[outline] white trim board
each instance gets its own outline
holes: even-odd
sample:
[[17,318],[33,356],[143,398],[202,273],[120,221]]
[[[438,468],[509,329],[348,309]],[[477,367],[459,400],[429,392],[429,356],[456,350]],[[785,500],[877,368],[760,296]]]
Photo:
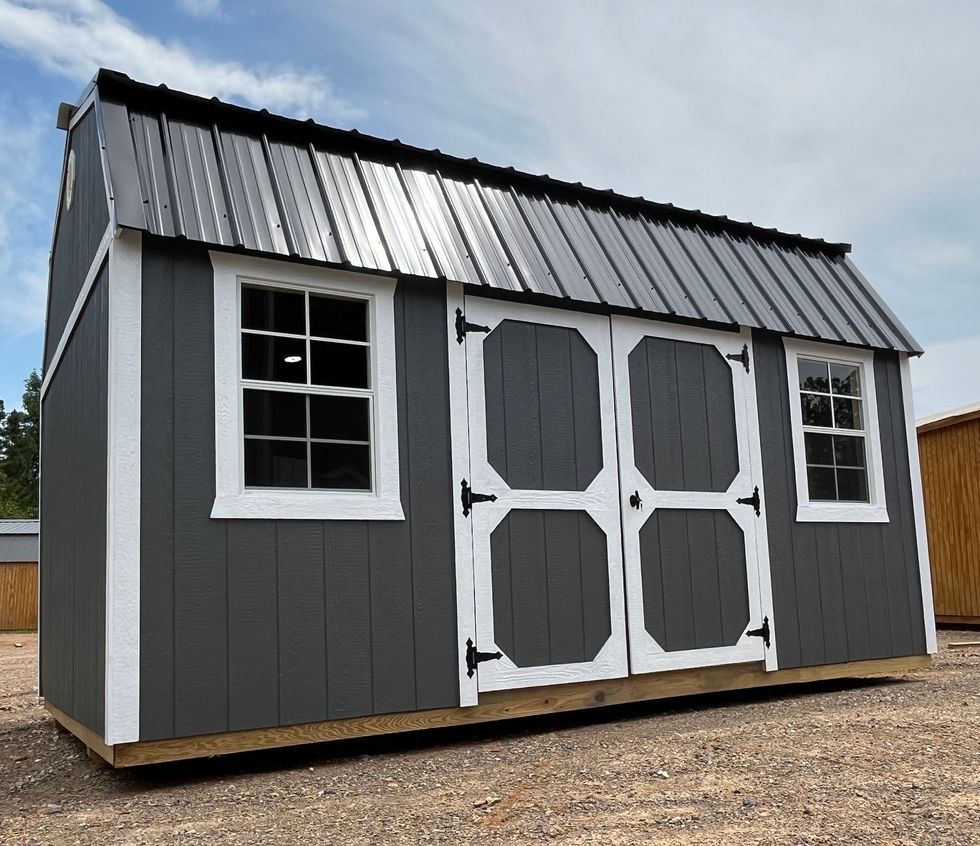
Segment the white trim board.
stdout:
[[[457,643],[459,667],[459,704],[464,707],[478,705],[478,687],[476,674],[469,676],[466,662],[465,645],[468,638],[476,642],[475,591],[473,555],[472,521],[463,516],[458,498],[454,494],[452,501],[454,526],[457,624]],[[465,340],[460,344],[451,328],[447,333],[448,354],[451,449],[454,493],[463,478],[470,479],[469,419]],[[454,325],[457,309],[464,310],[464,296],[462,283],[447,282],[447,328]]]
[[105,742],[109,745],[139,740],[140,630],[141,342],[141,232],[120,231],[109,246],[108,293],[108,312],[107,523],[105,651]]
[[[786,361],[789,410],[791,423],[794,473],[797,497],[796,522],[863,523],[888,523],[889,519],[887,511],[874,370],[874,353],[870,350],[800,340],[783,337]],[[862,400],[865,421],[864,440],[869,502],[812,502],[809,497],[797,363],[799,357],[861,366]]]
[[921,472],[920,466],[910,369],[910,355],[900,355],[900,368],[912,495],[923,617],[927,651],[934,654],[938,651],[932,586]]
[[[216,496],[211,514],[213,519],[404,520],[400,491],[394,303],[395,279],[213,251],[209,253],[214,271],[214,359]],[[243,279],[265,285],[343,294],[365,298],[370,302],[373,415],[373,461],[375,484],[374,491],[276,490],[245,489],[243,471],[243,419],[240,384],[240,283]]]
[[113,239],[113,231],[110,224],[104,233],[69,316],[59,341],[45,372],[40,392],[41,397],[43,398],[58,369],[60,362],[71,336],[75,329],[79,319],[100,271]]

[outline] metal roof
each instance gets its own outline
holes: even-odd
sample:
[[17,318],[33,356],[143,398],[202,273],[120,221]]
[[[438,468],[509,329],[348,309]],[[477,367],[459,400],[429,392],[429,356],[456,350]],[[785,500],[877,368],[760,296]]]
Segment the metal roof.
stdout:
[[0,535],[38,535],[39,520],[11,519],[0,519]]
[[737,221],[455,157],[357,133],[279,117],[139,83],[112,71],[101,71],[96,79],[117,223],[157,235],[184,238],[217,246],[300,258],[363,271],[446,279],[517,294],[559,298],[614,310],[765,329],[811,338],[917,353],[922,349],[847,257],[848,246],[776,231]]
[[978,402],[921,418],[916,422],[917,430],[920,434],[980,418],[980,402]]

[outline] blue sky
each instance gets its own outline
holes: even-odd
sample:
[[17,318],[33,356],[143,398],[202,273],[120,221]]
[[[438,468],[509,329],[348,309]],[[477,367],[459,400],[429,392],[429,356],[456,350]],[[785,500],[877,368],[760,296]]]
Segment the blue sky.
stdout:
[[902,0],[814,0],[810,2],[602,2],[425,0],[232,2],[228,0],[162,0],[156,4],[69,0],[0,0],[0,228],[0,397],[13,407],[29,369],[40,364],[47,260],[64,136],[53,127],[58,102],[75,100],[100,64],[140,79],[427,146],[794,231],[854,243],[854,260],[927,349],[926,357],[912,365],[918,414],[980,401],[980,52],[980,4],[971,1],[925,3]]

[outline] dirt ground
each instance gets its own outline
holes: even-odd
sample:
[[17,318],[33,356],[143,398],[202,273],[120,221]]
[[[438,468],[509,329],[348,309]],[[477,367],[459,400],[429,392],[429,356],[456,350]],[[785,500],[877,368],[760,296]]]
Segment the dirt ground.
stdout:
[[934,668],[890,680],[833,683],[685,699],[481,727],[273,751],[117,772],[94,764],[74,737],[57,731],[37,699],[35,635],[0,635],[0,844],[345,844],[457,843],[508,844],[543,841],[578,844],[980,844],[980,649],[953,651],[944,647],[950,641],[980,639],[978,632],[943,632]]

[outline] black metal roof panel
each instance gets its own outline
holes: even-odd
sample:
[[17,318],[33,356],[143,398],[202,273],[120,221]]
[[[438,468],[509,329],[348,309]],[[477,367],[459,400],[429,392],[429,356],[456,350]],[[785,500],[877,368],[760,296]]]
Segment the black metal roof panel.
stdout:
[[97,75],[110,175],[138,173],[138,179],[110,178],[118,223],[155,234],[381,272],[455,280],[466,284],[687,319],[746,326],[845,343],[917,353],[920,347],[845,255],[850,245],[826,242],[494,166],[306,122],[292,120],[138,83],[109,70]]

